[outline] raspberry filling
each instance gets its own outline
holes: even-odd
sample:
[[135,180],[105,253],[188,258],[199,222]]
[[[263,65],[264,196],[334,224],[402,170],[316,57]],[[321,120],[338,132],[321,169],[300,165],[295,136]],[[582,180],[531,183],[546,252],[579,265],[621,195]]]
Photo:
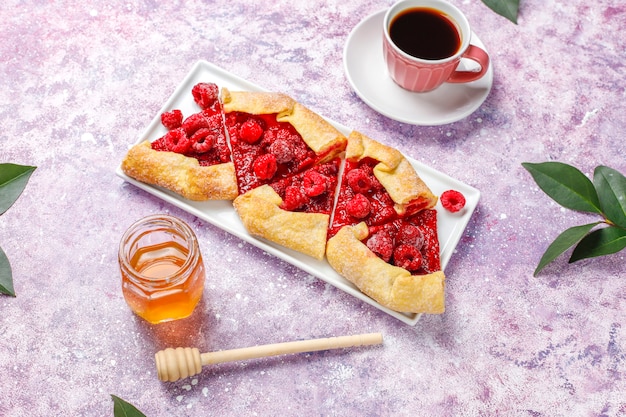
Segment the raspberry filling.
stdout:
[[369,236],[363,241],[377,256],[393,265],[406,269],[414,275],[419,275],[431,273],[441,269],[439,244],[437,236],[437,212],[433,209],[425,209],[409,217],[399,218],[387,224],[369,227]]
[[346,160],[343,175],[341,188],[336,207],[332,224],[329,230],[329,237],[334,236],[343,226],[356,224],[363,221],[369,226],[383,224],[394,220],[399,216],[394,209],[394,202],[375,176],[372,169],[379,162],[370,158],[365,158],[357,162]]
[[333,160],[313,167],[308,170],[269,184],[281,197],[283,201],[281,208],[285,210],[312,213],[331,214],[333,206],[335,191],[337,183],[337,178],[340,162],[340,158],[334,158]]
[[254,115],[242,112],[233,112],[226,115],[226,124],[230,139],[240,194],[264,184],[268,184],[286,178],[311,166],[319,159],[304,141],[301,136],[290,123],[276,121],[276,114],[268,114]]
[[216,84],[208,83],[199,83],[193,87],[192,94],[196,103],[202,110],[184,119],[181,111],[177,109],[161,114],[161,122],[169,131],[163,136],[151,143],[151,148],[157,151],[170,151],[197,159],[202,167],[223,163],[230,162],[230,150],[227,144],[222,122],[223,121],[221,104],[218,99],[218,88]]

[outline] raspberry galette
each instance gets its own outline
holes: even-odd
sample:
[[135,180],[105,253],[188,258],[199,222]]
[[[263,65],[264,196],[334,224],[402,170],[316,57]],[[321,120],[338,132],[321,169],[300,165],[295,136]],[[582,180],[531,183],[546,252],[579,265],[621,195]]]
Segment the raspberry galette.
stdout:
[[223,88],[222,99],[224,104],[225,122],[229,135],[240,195],[232,203],[248,232],[321,260],[324,256],[330,217],[333,207],[338,174],[341,160],[337,156],[345,150],[347,138],[321,117],[284,94],[257,92],[232,92]]
[[382,305],[396,311],[422,313],[442,313],[444,308],[444,277],[440,263],[440,249],[437,234],[437,216],[434,208],[437,199],[400,152],[357,132],[352,132],[349,137],[345,164],[338,199],[329,233],[326,255],[329,264],[340,274]]
[[139,181],[165,188],[191,200],[233,200],[238,193],[234,165],[232,161],[224,130],[222,108],[219,98],[219,90],[217,85],[212,83],[199,83],[192,88],[193,99],[201,110],[184,119],[181,111],[176,109],[161,115],[162,125],[168,129],[165,135],[151,143],[147,141],[134,145],[128,152],[122,162],[121,167],[125,174]]

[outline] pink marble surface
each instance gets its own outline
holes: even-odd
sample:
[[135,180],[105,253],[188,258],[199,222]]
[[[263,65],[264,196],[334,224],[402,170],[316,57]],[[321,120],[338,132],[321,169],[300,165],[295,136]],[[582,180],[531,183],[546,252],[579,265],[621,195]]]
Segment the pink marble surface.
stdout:
[[[0,416],[112,416],[111,393],[132,402],[148,416],[252,415],[265,416],[613,416],[626,415],[626,273],[624,253],[570,265],[563,256],[536,278],[531,275],[546,246],[565,228],[588,221],[589,216],[562,210],[538,189],[520,163],[555,160],[575,165],[587,174],[602,163],[626,173],[626,82],[626,5],[612,0],[553,2],[522,0],[518,26],[492,13],[478,0],[455,0],[491,54],[495,73],[492,93],[474,114],[456,123],[435,127],[410,126],[381,116],[364,104],[350,88],[343,73],[342,50],[350,30],[366,16],[390,5],[391,1],[281,1],[256,3],[233,0],[174,2],[132,1],[117,3],[63,0],[55,2],[8,0],[0,10],[0,161],[38,166],[23,196],[0,220],[0,244],[12,262],[17,298],[0,297]],[[121,159],[190,69],[201,58],[271,90],[286,92],[322,114],[402,150],[406,154],[479,189],[483,197],[447,269],[447,312],[438,316],[424,316],[413,328],[228,234],[120,180],[114,173]],[[121,234],[135,220],[153,213],[171,213],[187,221],[197,233],[209,271],[204,299],[191,319],[157,326],[147,325],[131,313],[121,296],[116,251]],[[208,351],[299,339],[381,331],[386,339],[381,347],[314,353],[216,366],[193,378],[175,383],[158,382],[152,357],[157,350],[174,345],[190,345]]]

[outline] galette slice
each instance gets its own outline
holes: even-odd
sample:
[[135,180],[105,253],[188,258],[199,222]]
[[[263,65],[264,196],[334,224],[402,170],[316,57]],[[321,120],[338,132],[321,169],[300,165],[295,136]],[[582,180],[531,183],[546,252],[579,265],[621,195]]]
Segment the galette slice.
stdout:
[[386,307],[397,312],[440,314],[445,311],[445,277],[440,265],[440,250],[437,234],[437,215],[434,209],[425,209],[409,217],[400,218],[384,225],[368,227],[365,222],[342,228],[328,241],[326,254],[329,264],[341,275],[350,281],[361,291]]
[[437,198],[419,176],[408,160],[397,150],[384,145],[356,131],[349,135],[344,168],[339,193],[330,228],[326,254],[329,264],[340,274],[382,305],[395,311],[418,313],[442,313],[444,308],[444,284],[445,278],[440,265],[440,250],[437,233],[437,213],[433,208],[437,202]]
[[237,197],[233,203],[235,209],[249,233],[321,260],[324,256],[330,217],[333,207],[341,159],[337,157],[327,162],[314,165],[304,171],[268,184],[258,186]]
[[232,91],[222,88],[222,99],[225,115],[225,123],[228,131],[240,195],[263,184],[269,184],[303,171],[312,166],[329,160],[345,150],[346,138],[341,133],[323,118],[286,95],[280,93]]
[[408,160],[398,150],[382,144],[356,131],[352,131],[348,138],[344,169],[337,203],[328,236],[334,236],[342,227],[365,222],[368,226],[381,225],[435,206],[437,202],[437,198],[419,176]]
[[161,114],[161,122],[168,130],[166,134],[152,143],[145,141],[132,147],[122,162],[121,168],[127,175],[139,181],[165,188],[191,200],[201,201],[206,200],[232,200],[238,195],[235,172],[224,130],[222,106],[219,101],[219,88],[214,83],[198,83],[191,90],[195,102],[201,110],[184,119],[181,111],[176,109]]

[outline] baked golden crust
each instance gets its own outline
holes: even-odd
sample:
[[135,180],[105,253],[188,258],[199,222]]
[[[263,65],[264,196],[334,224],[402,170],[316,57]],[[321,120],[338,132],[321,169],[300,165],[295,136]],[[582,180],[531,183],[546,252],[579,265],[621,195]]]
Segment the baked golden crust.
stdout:
[[369,157],[381,162],[374,167],[374,174],[389,194],[392,199],[396,204],[396,211],[402,213],[408,205],[418,203],[421,209],[433,208],[437,202],[437,198],[416,172],[413,167],[402,153],[395,149],[380,143],[355,130],[349,134],[346,152],[346,159],[354,161]]
[[233,200],[238,194],[233,162],[224,163],[210,166],[200,166],[196,159],[172,152],[162,151],[156,151],[151,148],[150,142],[145,141],[135,145],[129,150],[121,164],[122,171],[136,180],[168,189],[190,200],[200,201],[209,200]]
[[228,113],[236,111],[252,114],[284,114],[291,113],[296,102],[290,97],[282,93],[268,92],[231,91],[223,86],[221,92],[221,99],[224,112]]
[[258,236],[321,260],[324,257],[329,219],[329,215],[317,213],[293,212],[280,209],[283,199],[268,185],[262,185],[241,195],[234,200],[233,204],[245,227],[250,234]]
[[412,275],[405,269],[391,265],[378,257],[361,241],[368,236],[368,226],[363,222],[353,226],[345,226],[334,236],[328,240],[326,254],[329,264],[339,273],[355,285],[361,291],[375,300],[382,305],[395,311],[402,312],[440,314],[445,311],[445,275],[441,270],[425,275]]
[[345,149],[347,140],[345,136],[323,118],[283,93],[265,92],[231,91],[226,88],[222,88],[221,97],[225,114],[237,111],[252,114],[277,114],[277,121],[290,123],[297,131],[308,146],[318,155],[328,155],[324,160],[330,159]]

